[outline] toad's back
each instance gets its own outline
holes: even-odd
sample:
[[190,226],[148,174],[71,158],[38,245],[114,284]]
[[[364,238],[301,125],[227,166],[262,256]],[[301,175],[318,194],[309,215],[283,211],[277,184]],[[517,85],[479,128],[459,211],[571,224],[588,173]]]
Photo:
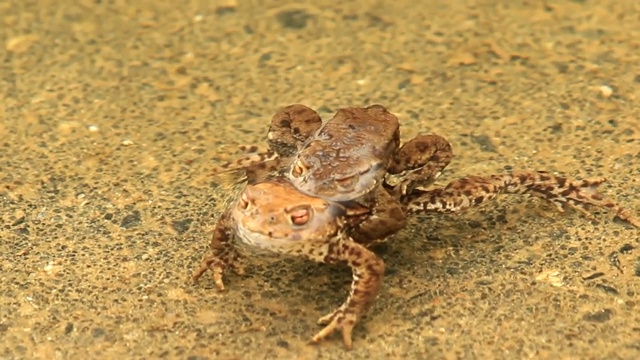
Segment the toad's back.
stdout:
[[367,193],[382,181],[400,141],[398,118],[379,105],[373,105],[366,108],[348,108],[340,109],[333,118],[324,124],[303,146],[299,152],[291,172],[291,181],[298,189],[310,195],[317,196],[336,201],[352,200]]

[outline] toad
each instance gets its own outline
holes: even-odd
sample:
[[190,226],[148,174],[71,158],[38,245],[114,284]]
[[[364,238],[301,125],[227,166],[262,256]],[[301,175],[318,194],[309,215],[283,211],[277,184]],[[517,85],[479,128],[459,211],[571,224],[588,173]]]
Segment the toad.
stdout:
[[451,160],[453,155],[449,143],[439,135],[419,135],[400,146],[399,119],[380,104],[363,107],[340,108],[332,118],[324,122],[315,110],[300,104],[292,104],[278,111],[272,118],[267,135],[268,151],[227,163],[214,170],[214,174],[231,170],[248,169],[247,177],[250,184],[261,177],[257,172],[280,172],[288,177],[297,189],[310,195],[336,201],[354,200],[370,192],[385,180],[394,184],[400,192],[409,192],[408,186],[427,186]]
[[[395,186],[388,183],[378,188],[377,192],[385,191],[392,200],[400,203],[403,212],[391,214],[375,212],[367,202],[349,201],[338,202],[300,192],[285,176],[272,176],[248,185],[233,205],[222,214],[217,223],[208,251],[192,277],[195,281],[210,269],[217,288],[224,290],[223,275],[224,269],[231,268],[242,273],[237,261],[241,249],[250,250],[249,254],[268,253],[304,257],[314,261],[331,264],[345,263],[352,269],[353,277],[350,291],[345,302],[335,310],[319,319],[318,323],[325,325],[311,340],[317,342],[340,330],[345,348],[352,348],[352,333],[354,326],[372,305],[383,283],[384,262],[368,248],[373,243],[386,240],[391,234],[385,222],[396,222],[395,216],[402,218],[408,214],[433,213],[458,214],[486,203],[500,194],[528,194],[540,197],[554,204],[561,212],[568,208],[574,208],[588,215],[589,206],[610,209],[620,218],[640,229],[640,220],[596,190],[605,179],[593,179],[578,181],[541,171],[525,171],[485,176],[471,176],[453,181],[443,188],[425,189],[408,185],[405,191],[398,191]],[[361,227],[371,216],[384,220],[376,226]],[[427,174],[430,179],[435,174]]]
[[380,104],[363,107],[351,107],[339,109],[333,117],[324,123],[316,111],[301,104],[293,104],[282,109],[272,117],[267,137],[270,152],[238,160],[233,164],[226,164],[221,171],[244,169],[248,183],[254,183],[273,175],[285,176],[298,190],[308,195],[335,201],[357,201],[370,209],[371,215],[358,224],[359,232],[363,236],[375,235],[382,237],[381,229],[386,229],[386,235],[394,234],[405,226],[406,219],[397,198],[390,195],[390,188],[397,195],[409,193],[414,187],[431,185],[454,157],[449,141],[438,135],[419,135],[400,146],[399,119]]

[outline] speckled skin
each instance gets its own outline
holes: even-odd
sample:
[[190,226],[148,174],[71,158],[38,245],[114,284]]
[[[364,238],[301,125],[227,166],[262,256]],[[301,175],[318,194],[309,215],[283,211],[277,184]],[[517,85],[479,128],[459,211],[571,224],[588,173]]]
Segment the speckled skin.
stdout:
[[[264,178],[273,177],[277,179],[248,185],[233,205],[223,213],[216,226],[210,247],[192,278],[197,281],[209,268],[218,289],[224,290],[222,275],[225,267],[235,267],[237,256],[237,244],[249,248],[249,253],[266,252],[303,257],[318,262],[333,264],[343,262],[352,267],[353,281],[349,295],[343,305],[330,314],[321,318],[318,323],[327,325],[311,339],[316,342],[324,339],[337,330],[341,331],[345,348],[352,349],[352,328],[373,303],[382,285],[384,267],[383,260],[366,248],[373,243],[383,241],[403,228],[406,223],[406,214],[431,213],[457,214],[482,205],[501,194],[529,194],[540,197],[554,204],[562,212],[567,208],[575,208],[589,216],[588,207],[598,207],[612,210],[621,219],[640,229],[640,221],[615,202],[598,192],[597,187],[606,179],[591,179],[579,181],[553,175],[543,171],[528,171],[486,176],[469,176],[452,182],[443,188],[424,190],[412,185],[401,185],[399,190],[388,183],[372,192],[370,200],[360,204],[356,201],[336,202],[319,197],[314,197],[301,192],[284,176],[277,177],[278,169],[269,169],[260,164],[259,168]],[[443,146],[441,137],[434,136],[432,143],[409,148],[429,154],[443,148],[449,149],[447,159],[451,158],[451,146]],[[432,166],[433,171],[424,181],[432,182],[445,167]],[[386,206],[387,201],[394,206]],[[411,179],[419,183],[418,178]]]
[[[226,163],[214,169],[214,173],[244,168],[263,169],[285,173],[297,189],[310,195],[334,201],[345,201],[354,200],[364,196],[386,181],[403,193],[407,193],[411,187],[431,184],[440,174],[439,170],[447,166],[453,156],[449,142],[437,135],[419,135],[400,146],[400,125],[397,117],[381,105],[340,108],[331,119],[323,123],[316,111],[302,104],[294,104],[283,108],[272,117],[267,136],[269,151]],[[256,181],[249,175],[249,182]]]
[[317,196],[336,201],[353,200],[369,192],[381,183],[400,145],[400,125],[397,117],[389,112],[382,105],[374,105],[364,108],[343,108],[338,110],[333,118],[324,123],[322,127],[304,143],[296,154],[289,176],[290,181],[301,191],[313,196]]
[[301,192],[333,201],[356,201],[371,210],[371,214],[358,223],[357,235],[366,240],[382,239],[401,230],[406,225],[406,217],[397,197],[406,194],[419,186],[428,186],[436,180],[453,157],[451,146],[446,139],[438,135],[419,135],[400,146],[398,118],[381,105],[373,105],[366,107],[349,107],[338,110],[333,118],[323,124],[315,110],[300,104],[292,104],[278,111],[272,118],[267,136],[270,151],[224,164],[216,170],[223,173],[239,169],[249,185],[274,176],[284,176]]
[[275,182],[265,182],[247,186],[235,204],[219,219],[211,244],[211,253],[206,254],[199,269],[192,275],[195,281],[206,271],[211,268],[213,278],[218,288],[223,291],[222,271],[227,267],[235,264],[237,246],[249,247],[253,253],[264,251],[286,255],[301,256],[311,260],[330,264],[345,263],[351,267],[353,272],[353,281],[350,293],[344,304],[330,314],[321,318],[318,324],[326,324],[325,328],[313,337],[314,343],[322,340],[337,330],[342,331],[344,344],[349,349],[352,345],[351,332],[356,322],[373,303],[381,285],[384,272],[384,265],[382,260],[364,246],[351,238],[346,231],[350,229],[348,223],[358,221],[369,214],[369,210],[356,204],[343,204],[309,196],[299,192],[285,179]]
[[469,176],[451,183],[442,189],[424,190],[417,190],[402,197],[402,202],[406,204],[410,213],[434,212],[451,213],[459,213],[473,207],[484,203],[500,194],[522,194],[527,193],[549,201],[562,213],[569,208],[573,208],[592,218],[587,209],[597,207],[607,209],[615,213],[618,218],[640,229],[640,220],[634,216],[626,209],[618,205],[615,200],[607,197],[597,191],[597,187],[607,180],[603,178],[586,179],[579,181],[564,177],[556,176],[545,171],[522,171],[508,174],[502,174],[487,176]]
[[[382,260],[365,247],[377,241],[383,241],[406,226],[406,215],[398,200],[401,193],[394,188],[413,189],[419,184],[431,183],[437,178],[453,156],[450,145],[444,138],[436,135],[415,137],[397,152],[403,157],[389,160],[389,164],[396,172],[397,185],[377,185],[354,200],[338,202],[305,194],[289,181],[281,162],[276,159],[249,164],[245,169],[248,185],[233,205],[222,214],[216,225],[210,247],[192,278],[196,281],[210,268],[215,283],[219,290],[224,290],[222,275],[225,268],[234,267],[240,273],[245,272],[236,266],[238,254],[234,241],[254,252],[268,252],[305,257],[312,260],[332,264],[343,262],[351,266],[354,279],[349,296],[341,307],[317,321],[327,326],[312,338],[316,343],[338,330],[342,331],[344,346],[350,350],[352,346],[352,330],[358,320],[374,302],[382,282],[384,267]],[[287,140],[296,138],[288,135],[297,132],[297,124],[306,116],[298,116],[294,121],[279,122],[277,128],[281,135],[278,146],[290,149],[296,148],[295,143]],[[366,109],[352,108],[339,112],[340,116],[351,115],[360,123],[364,120],[379,120],[360,116],[365,109],[390,115],[382,106],[374,106]],[[340,128],[329,136],[321,132],[317,137],[331,139],[333,146],[345,145],[345,154],[351,151],[351,141],[344,142],[337,138],[340,131],[348,137],[352,134]],[[337,167],[327,163],[332,158],[324,156],[324,164],[332,169],[350,168],[350,164],[340,160]],[[306,219],[302,224],[296,224],[294,219],[300,211]],[[271,130],[268,137],[272,144],[276,138]],[[338,118],[342,122],[349,123],[348,119]],[[384,155],[393,157],[395,151]],[[285,108],[287,115],[292,107]],[[333,173],[323,173],[330,178]],[[385,174],[377,174],[383,180]],[[297,105],[293,109],[305,108]],[[315,153],[323,151],[316,148]],[[432,159],[425,164],[425,159]]]

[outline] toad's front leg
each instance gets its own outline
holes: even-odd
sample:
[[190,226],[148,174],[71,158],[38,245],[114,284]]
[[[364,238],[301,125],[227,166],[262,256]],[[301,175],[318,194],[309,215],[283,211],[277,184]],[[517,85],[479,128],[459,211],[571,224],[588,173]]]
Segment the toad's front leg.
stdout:
[[438,135],[431,135],[421,135],[414,138],[402,146],[396,154],[386,176],[385,181],[387,187],[391,188],[392,193],[399,195],[404,195],[412,192],[415,187],[425,187],[431,184],[439,177],[441,173],[449,164],[453,157],[453,153],[450,143],[444,138]]
[[209,248],[202,259],[200,267],[192,274],[192,279],[195,283],[207,270],[212,270],[212,277],[219,290],[224,290],[223,275],[224,270],[228,267],[233,268],[239,275],[245,272],[236,262],[238,255],[232,241],[235,235],[235,231],[232,222],[231,212],[227,209],[221,216],[217,222]]
[[312,342],[318,342],[326,338],[336,330],[341,330],[344,344],[347,349],[352,349],[352,331],[355,324],[360,318],[373,304],[382,284],[384,271],[384,263],[379,257],[362,245],[345,236],[341,241],[331,248],[324,261],[328,263],[340,263],[345,262],[352,268],[353,278],[350,293],[346,301],[337,309],[331,313],[319,319],[318,324],[328,324],[312,338]]
[[254,184],[280,172],[285,171],[291,162],[291,158],[281,158],[276,156],[268,158],[257,157],[253,159],[251,158],[243,158],[231,163],[224,164],[214,168],[210,176],[214,176],[218,177],[230,174],[234,176],[239,173],[243,177],[244,177],[248,184]]
[[349,233],[353,240],[361,244],[366,245],[376,242],[384,241],[385,239],[403,229],[406,225],[407,220],[406,215],[401,205],[396,198],[392,197],[383,187],[379,186],[371,194],[367,195],[373,198],[369,200],[365,200],[365,202],[370,201],[369,206],[369,213],[363,221],[359,219],[352,225],[352,229]]
[[470,176],[452,182],[444,188],[425,191],[421,190],[415,190],[401,199],[410,213],[425,212],[458,213],[473,207],[478,206],[494,198],[500,194],[520,194],[527,193],[551,201],[562,213],[566,207],[572,207],[588,216],[592,215],[586,210],[591,207],[605,208],[615,212],[620,219],[628,222],[636,227],[640,227],[640,220],[632,216],[630,212],[620,206],[613,200],[606,197],[597,191],[597,187],[604,182],[604,178],[577,180],[556,176],[544,171],[528,171],[482,177],[478,176]]
[[[277,160],[294,156],[307,138],[311,136],[322,125],[322,121],[318,113],[314,110],[300,104],[292,104],[280,110],[272,117],[271,122],[267,136],[268,150],[261,152],[256,152],[257,149],[253,146],[245,147],[251,151],[250,155],[231,161],[222,164],[212,169],[212,175],[237,170],[251,168],[260,170],[261,168],[272,165],[279,166]],[[251,174],[248,172],[249,183],[251,183]]]
[[227,161],[214,167],[210,169],[210,175],[215,176],[222,173],[228,172],[235,171],[249,167],[254,166],[261,163],[278,159],[278,154],[273,151],[269,149],[265,151],[253,153],[233,160]]

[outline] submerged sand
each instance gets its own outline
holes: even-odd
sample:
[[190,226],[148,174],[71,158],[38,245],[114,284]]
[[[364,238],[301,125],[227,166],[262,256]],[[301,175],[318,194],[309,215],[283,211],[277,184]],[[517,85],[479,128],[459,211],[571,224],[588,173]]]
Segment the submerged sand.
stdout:
[[635,213],[640,214],[640,26],[638,1],[495,2],[347,1],[279,2],[67,1],[11,1],[1,4],[0,149],[0,359],[160,358],[185,359],[355,359],[368,358],[491,359],[640,359],[640,232],[597,210],[595,223],[576,212],[560,214],[543,202],[525,197],[504,197],[473,214],[416,218],[379,251],[387,265],[385,285],[374,308],[355,330],[353,351],[345,352],[338,336],[318,346],[306,344],[317,330],[316,319],[345,300],[350,278],[348,269],[282,258],[249,260],[247,277],[228,275],[226,293],[218,292],[208,277],[193,285],[187,280],[206,247],[216,218],[225,201],[234,197],[227,180],[207,176],[214,165],[241,155],[238,146],[257,144],[262,150],[268,121],[278,107],[301,102],[328,114],[340,107],[380,103],[399,116],[403,139],[432,131],[450,140],[457,155],[440,183],[468,174],[486,175],[514,169],[550,170],[579,178],[607,176],[602,190]]

